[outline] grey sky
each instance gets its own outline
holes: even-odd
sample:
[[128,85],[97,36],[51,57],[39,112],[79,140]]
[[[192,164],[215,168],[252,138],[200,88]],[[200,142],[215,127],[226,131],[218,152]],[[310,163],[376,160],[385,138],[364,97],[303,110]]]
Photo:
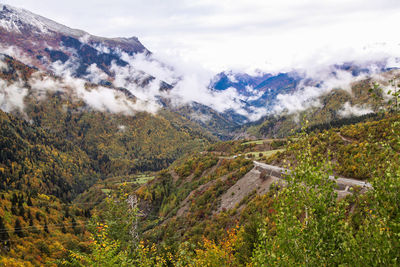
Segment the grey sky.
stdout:
[[[78,28],[96,35],[111,37],[122,36],[126,37],[137,36],[146,47],[163,57],[173,58],[178,57],[184,60],[196,62],[216,71],[231,68],[243,69],[256,68],[264,69],[289,67],[332,58],[363,56],[359,52],[366,47],[372,47],[382,53],[396,53],[400,39],[397,29],[400,18],[400,0],[298,0],[294,1],[284,0],[244,0],[240,1],[230,0],[204,0],[200,1],[188,0],[95,0],[71,0],[67,1],[35,0],[4,0],[3,3],[27,9],[73,28]],[[386,47],[381,47],[376,43],[387,43]]]

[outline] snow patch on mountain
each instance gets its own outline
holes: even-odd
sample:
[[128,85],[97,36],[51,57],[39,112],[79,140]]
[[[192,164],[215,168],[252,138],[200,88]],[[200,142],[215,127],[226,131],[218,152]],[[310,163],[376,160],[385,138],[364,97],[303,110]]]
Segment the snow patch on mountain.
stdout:
[[63,33],[67,35],[78,36],[82,36],[88,33],[80,30],[72,29],[63,25],[41,16],[33,13],[27,10],[20,8],[13,7],[8,5],[0,4],[0,26],[4,28],[9,31],[14,32],[22,33],[23,30],[29,28],[34,31],[38,33],[45,34],[53,34],[57,32]]

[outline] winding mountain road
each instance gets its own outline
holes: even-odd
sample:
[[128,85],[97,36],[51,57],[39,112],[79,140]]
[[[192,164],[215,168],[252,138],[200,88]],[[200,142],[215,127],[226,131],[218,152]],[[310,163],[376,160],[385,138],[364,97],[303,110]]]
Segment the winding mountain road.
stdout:
[[[333,176],[329,176],[329,179],[333,180],[336,182],[338,189],[343,189],[340,191],[346,191],[352,187],[356,187],[355,186],[363,188],[370,189],[373,187],[370,183],[354,179],[340,177],[336,178]],[[273,176],[282,179],[284,179],[284,175],[291,172],[290,170],[275,166],[262,163],[257,161],[253,161],[254,164],[256,168],[267,171],[267,175],[269,176]]]
[[[254,168],[241,178],[221,196],[221,203],[218,211],[231,209],[240,205],[241,200],[253,192],[255,192],[260,195],[266,194],[270,189],[272,185],[276,184],[285,185],[286,181],[285,176],[292,171],[283,168],[263,163],[257,161],[253,161],[254,165]],[[335,190],[339,199],[343,198],[353,193],[352,188],[356,187],[361,188],[361,192],[364,192],[373,188],[370,183],[354,179],[340,177],[336,178],[333,175],[328,177],[336,182],[336,186]]]

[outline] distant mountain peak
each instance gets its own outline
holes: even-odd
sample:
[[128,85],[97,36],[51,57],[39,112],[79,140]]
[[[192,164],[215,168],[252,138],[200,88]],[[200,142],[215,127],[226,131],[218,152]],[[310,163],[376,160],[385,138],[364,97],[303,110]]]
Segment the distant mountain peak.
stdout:
[[[141,43],[137,37],[122,37],[110,38],[95,36],[88,33],[82,30],[70,28],[54,21],[21,8],[17,8],[9,5],[0,4],[0,51],[20,59],[26,64],[36,67],[41,70],[53,72],[59,76],[63,69],[69,67],[70,73],[78,77],[85,78],[88,74],[87,69],[94,64],[102,71],[108,75],[108,79],[112,79],[112,73],[111,69],[113,61],[119,66],[125,66],[129,64],[122,59],[122,52],[131,56],[138,53],[151,54]],[[58,67],[61,63],[62,68]]]
[[9,5],[0,4],[0,26],[9,31],[20,33],[24,33],[27,31],[32,31],[36,33],[51,35],[57,33],[62,33],[67,35],[71,35],[75,37],[81,37],[88,33],[81,30],[73,29],[41,16],[33,13],[27,10],[21,8],[17,8]]
[[45,39],[52,36],[61,35],[69,36],[78,39],[96,43],[104,42],[108,45],[112,46],[115,45],[119,46],[122,50],[126,50],[129,52],[149,52],[140,42],[138,38],[135,36],[127,38],[123,37],[109,38],[101,37],[92,35],[82,30],[71,28],[47,18],[36,14],[24,9],[11,6],[10,5],[0,4],[0,33],[2,27],[7,32],[15,34],[20,34],[26,36],[33,36],[37,38],[37,35],[41,36],[45,35]]

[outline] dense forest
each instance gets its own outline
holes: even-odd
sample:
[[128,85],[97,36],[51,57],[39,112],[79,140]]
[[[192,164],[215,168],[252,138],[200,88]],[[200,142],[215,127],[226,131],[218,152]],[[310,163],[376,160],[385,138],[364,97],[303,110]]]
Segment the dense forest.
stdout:
[[[2,112],[2,129],[7,129],[2,141],[2,154],[1,169],[7,189],[1,195],[0,224],[3,256],[0,262],[4,266],[34,265],[85,266],[91,265],[112,266],[216,266],[323,265],[398,265],[400,246],[399,237],[399,190],[400,116],[387,113],[383,119],[308,133],[306,125],[303,131],[287,139],[269,139],[258,141],[241,140],[215,143],[207,148],[175,162],[164,170],[145,176],[128,174],[102,179],[97,176],[96,168],[85,151],[77,148],[68,141],[60,142],[55,134]],[[328,178],[331,174],[370,181],[372,187],[368,190],[355,187],[346,197],[338,198],[335,182]],[[284,177],[284,183],[269,184],[270,178],[259,172],[253,163],[253,159],[287,167],[293,171]],[[47,144],[36,157],[34,150],[43,143]],[[49,171],[37,171],[39,167],[49,166]],[[12,150],[13,160],[7,156]],[[80,183],[83,178],[88,184]]]
[[[250,146],[243,141],[229,142],[210,147],[209,151],[187,159],[158,174],[154,180],[138,188],[123,184],[109,196],[113,204],[95,212],[98,219],[108,222],[100,227],[101,231],[93,233],[91,237],[105,246],[94,245],[92,254],[73,252],[62,264],[69,265],[85,265],[94,262],[114,262],[121,265],[154,266],[255,266],[329,265],[372,266],[378,265],[397,266],[400,244],[398,237],[400,173],[398,166],[400,143],[400,125],[398,116],[391,116],[380,121],[363,123],[313,134],[303,132],[288,142],[286,150],[290,152],[287,159],[293,159],[292,172],[285,176],[285,185],[277,184],[264,194],[258,194],[257,185],[231,209],[222,208],[226,194],[239,193],[231,190],[253,167],[252,161],[243,156],[235,157],[219,156],[222,151],[233,151],[242,145],[241,154]],[[331,144],[326,151],[318,151],[329,138],[332,132],[342,132],[348,138],[353,137],[362,142],[361,149],[348,157],[355,159],[377,153],[376,168],[367,164],[357,166],[361,172],[369,172],[370,189],[352,188],[352,193],[338,200],[335,183],[329,177],[340,164],[336,160],[342,152]],[[115,206],[134,217],[123,227],[117,223],[119,215],[106,209],[118,210]],[[137,203],[133,208],[126,204],[125,200],[134,195]],[[284,157],[280,153],[268,160]],[[136,229],[136,235],[132,235],[132,229]]]

